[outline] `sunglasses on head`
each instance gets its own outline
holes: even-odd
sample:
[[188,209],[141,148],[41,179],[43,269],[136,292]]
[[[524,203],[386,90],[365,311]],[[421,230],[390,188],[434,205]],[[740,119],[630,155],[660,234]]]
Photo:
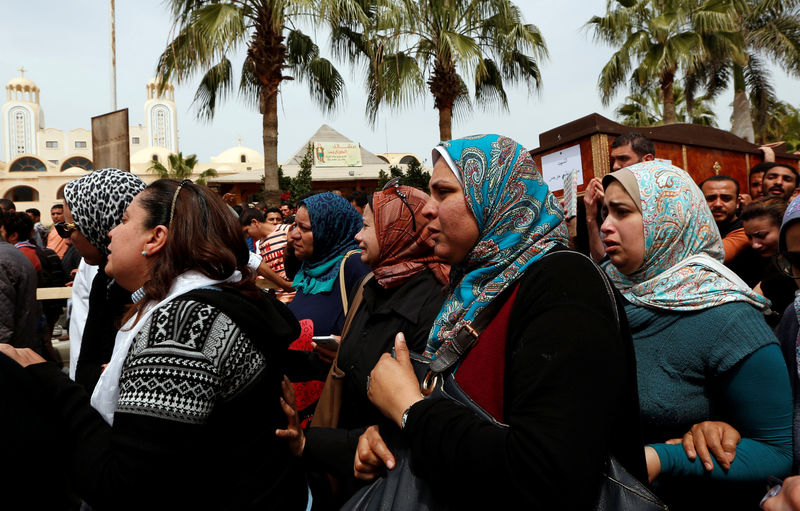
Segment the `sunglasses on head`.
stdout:
[[401,200],[402,202],[408,209],[411,214],[412,223],[412,227],[414,232],[417,230],[415,216],[413,209],[407,200],[407,195],[400,190],[400,177],[395,177],[387,182],[382,189],[382,192],[393,188],[395,192]]
[[795,279],[800,279],[800,275],[794,274],[794,268],[800,268],[800,252],[780,251],[775,258],[775,263],[780,272],[789,277]]
[[77,225],[73,222],[68,223],[66,222],[59,222],[53,225],[60,237],[65,239],[70,238],[72,233],[78,231]]

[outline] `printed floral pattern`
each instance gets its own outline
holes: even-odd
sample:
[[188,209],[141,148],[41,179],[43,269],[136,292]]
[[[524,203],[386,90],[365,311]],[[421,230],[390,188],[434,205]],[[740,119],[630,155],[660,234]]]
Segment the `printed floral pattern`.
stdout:
[[658,161],[640,163],[626,168],[635,176],[639,189],[645,236],[645,252],[642,267],[631,275],[624,275],[608,262],[604,267],[608,275],[625,297],[633,304],[660,309],[687,311],[705,309],[728,302],[745,301],[761,309],[768,307],[769,301],[754,292],[732,272],[722,265],[724,251],[721,237],[702,193],[689,174],[677,167]]
[[456,164],[455,171],[462,177],[466,202],[476,219],[480,235],[479,240],[461,265],[454,268],[451,277],[453,288],[434,323],[426,349],[426,355],[435,359],[438,351],[450,341],[463,326],[469,325],[490,302],[519,278],[529,266],[557,244],[567,244],[567,232],[560,203],[549,191],[527,150],[512,140],[498,135],[477,135],[440,144]]

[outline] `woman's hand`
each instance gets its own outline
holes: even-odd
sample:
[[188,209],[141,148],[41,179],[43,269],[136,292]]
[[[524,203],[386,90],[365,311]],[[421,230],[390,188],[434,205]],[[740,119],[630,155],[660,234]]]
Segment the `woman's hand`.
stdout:
[[656,451],[653,447],[649,446],[645,446],[645,456],[648,475],[648,481],[652,483],[656,479],[660,473],[661,469],[661,464],[660,459]]
[[356,478],[366,481],[370,481],[376,478],[382,471],[384,466],[390,470],[394,468],[396,463],[395,459],[380,435],[378,426],[376,425],[368,428],[359,438],[354,461],[354,474]]
[[0,343],[0,352],[12,359],[23,367],[34,364],[45,362],[45,359],[29,348],[20,348],[22,349],[15,348],[9,344],[4,343]]
[[277,437],[289,440],[290,451],[294,456],[299,457],[303,454],[305,443],[305,437],[300,424],[296,408],[296,401],[294,389],[289,379],[284,375],[281,385],[283,396],[280,400],[282,408],[287,417],[288,424],[286,429],[278,429],[275,433]]
[[730,425],[724,422],[716,421],[706,421],[695,425],[680,439],[673,439],[666,442],[670,444],[682,443],[688,459],[693,460],[699,457],[707,471],[713,471],[712,454],[722,468],[728,471],[735,457],[737,446],[741,439],[740,433]]
[[387,417],[400,426],[403,413],[413,404],[423,399],[417,378],[414,372],[403,332],[396,334],[395,343],[395,351],[396,359],[387,353],[383,354],[371,372],[367,392],[370,401]]
[[584,196],[584,203],[586,211],[587,222],[596,222],[597,218],[597,213],[603,202],[604,196],[604,190],[602,185],[602,181],[598,178],[592,178],[586,186]]

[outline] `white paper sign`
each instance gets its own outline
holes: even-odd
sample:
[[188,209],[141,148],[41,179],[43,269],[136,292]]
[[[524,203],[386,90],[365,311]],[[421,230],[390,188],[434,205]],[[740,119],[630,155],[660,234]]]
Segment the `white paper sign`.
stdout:
[[571,171],[576,171],[577,175],[577,185],[583,184],[583,172],[582,168],[580,146],[576,145],[547,155],[542,156],[542,175],[551,192],[563,189],[564,179]]

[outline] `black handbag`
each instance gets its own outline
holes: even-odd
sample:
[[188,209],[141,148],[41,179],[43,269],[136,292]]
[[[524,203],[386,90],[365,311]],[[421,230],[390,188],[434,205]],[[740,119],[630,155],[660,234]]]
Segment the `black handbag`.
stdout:
[[[446,502],[437,501],[428,482],[414,475],[409,460],[409,450],[400,433],[384,438],[396,460],[395,468],[360,490],[342,507],[342,511],[437,511],[449,509]],[[440,398],[451,399],[464,405],[486,421],[503,428],[509,427],[498,421],[467,395],[455,380],[452,370],[456,363],[463,358],[506,301],[512,290],[508,288],[503,294],[489,304],[472,323],[471,327],[460,330],[448,348],[439,353],[436,359],[432,360],[411,352],[411,360],[425,399]],[[667,506],[645,485],[629,472],[612,455],[606,461],[597,501],[593,507],[594,511],[645,511],[668,510]],[[604,280],[609,297],[613,304],[618,326],[620,322],[616,299],[611,286],[604,273],[598,267],[598,272]]]

